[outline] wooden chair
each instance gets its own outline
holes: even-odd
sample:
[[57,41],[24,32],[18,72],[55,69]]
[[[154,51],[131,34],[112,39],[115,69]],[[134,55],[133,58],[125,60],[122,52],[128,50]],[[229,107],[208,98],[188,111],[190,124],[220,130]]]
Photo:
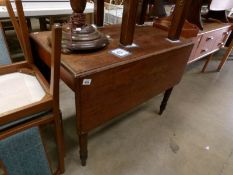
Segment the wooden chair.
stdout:
[[15,134],[33,127],[49,123],[55,124],[55,135],[57,143],[59,165],[56,174],[63,173],[64,171],[64,147],[61,114],[59,108],[59,88],[61,44],[61,27],[55,26],[52,31],[52,38],[51,45],[52,43],[51,60],[51,70],[50,82],[49,84],[37,67],[33,64],[32,52],[29,39],[29,35],[21,1],[19,0],[15,0],[18,18],[16,18],[9,0],[4,1],[6,7],[23,51],[25,57],[25,61],[7,65],[1,65],[0,70],[0,142],[9,137]]
[[5,64],[3,65],[8,64],[12,63],[11,62],[11,60],[8,48],[6,42],[5,34],[1,24],[0,22],[0,65]]

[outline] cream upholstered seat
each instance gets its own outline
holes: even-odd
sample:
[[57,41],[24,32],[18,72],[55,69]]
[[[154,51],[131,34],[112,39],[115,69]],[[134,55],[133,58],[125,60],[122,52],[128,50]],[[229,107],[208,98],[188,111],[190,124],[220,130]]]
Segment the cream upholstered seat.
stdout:
[[4,113],[11,110],[14,110],[21,107],[37,102],[43,99],[43,98],[46,94],[44,90],[41,86],[36,77],[25,73],[16,72],[14,73],[7,74],[3,75],[0,75],[0,114]]

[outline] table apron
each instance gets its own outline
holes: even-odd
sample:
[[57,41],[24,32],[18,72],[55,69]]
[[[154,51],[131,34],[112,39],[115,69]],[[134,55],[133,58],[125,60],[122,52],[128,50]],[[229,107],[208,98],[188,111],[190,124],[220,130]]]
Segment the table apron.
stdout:
[[[190,52],[192,48],[192,44],[178,49],[167,52],[144,59],[112,68],[83,77],[78,79],[79,85],[79,106],[75,107],[79,109],[78,121],[79,125],[78,125],[80,132],[87,132],[95,128],[117,116],[148,100],[158,94],[163,92],[179,83],[184,72]],[[84,85],[91,81],[90,85]]]

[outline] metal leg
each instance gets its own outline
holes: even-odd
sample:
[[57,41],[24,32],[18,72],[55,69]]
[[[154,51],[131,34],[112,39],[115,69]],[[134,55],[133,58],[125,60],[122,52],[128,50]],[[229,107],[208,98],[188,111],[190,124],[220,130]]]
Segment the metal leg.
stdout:
[[166,108],[166,106],[170,96],[173,89],[173,87],[165,91],[164,97],[160,106],[160,110],[159,115],[162,115],[163,113]]
[[86,133],[84,134],[79,134],[79,138],[80,154],[80,158],[82,166],[86,166],[86,161],[88,156],[87,143],[88,134]]

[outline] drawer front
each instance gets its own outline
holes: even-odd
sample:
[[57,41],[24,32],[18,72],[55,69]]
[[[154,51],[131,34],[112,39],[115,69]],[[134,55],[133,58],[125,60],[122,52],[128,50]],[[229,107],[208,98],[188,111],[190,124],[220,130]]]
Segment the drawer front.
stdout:
[[217,50],[225,46],[225,44],[231,33],[231,32],[230,28],[227,28],[222,30],[216,31],[216,35],[218,36],[213,46],[212,50]]
[[214,32],[209,32],[211,33],[207,33],[202,36],[200,43],[197,49],[195,54],[195,58],[197,58],[205,55],[212,51],[213,46],[217,38],[216,33]]

